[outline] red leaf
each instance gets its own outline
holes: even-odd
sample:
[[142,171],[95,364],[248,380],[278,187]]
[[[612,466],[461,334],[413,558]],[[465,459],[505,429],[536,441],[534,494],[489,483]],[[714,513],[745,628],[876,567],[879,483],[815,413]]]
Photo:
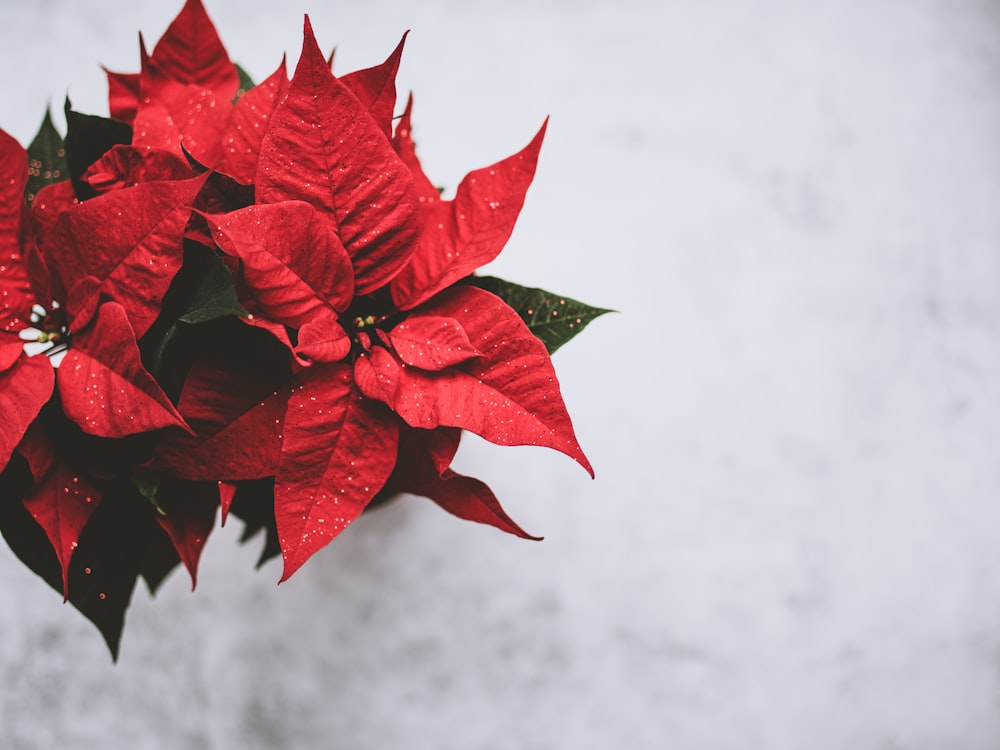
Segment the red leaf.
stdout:
[[0,332],[0,374],[11,368],[24,354],[24,341],[16,334],[4,332]]
[[206,216],[217,244],[226,253],[242,260],[242,276],[254,297],[259,311],[267,318],[299,329],[317,316],[328,318],[336,325],[337,314],[347,309],[353,298],[353,272],[349,257],[329,220],[309,204],[301,201],[286,201],[267,205],[256,205],[226,214]]
[[[437,373],[430,373],[398,363],[396,370],[382,362],[378,374],[381,381],[379,390],[366,390],[367,395],[385,401],[412,427],[431,429],[441,426],[462,427],[500,445],[536,445],[550,447],[572,457],[593,476],[593,471],[576,439],[549,356],[543,344],[531,333],[518,315],[497,297],[476,287],[460,286],[444,291],[419,311],[421,315],[451,317],[460,322],[472,344],[483,356]],[[359,387],[366,387],[359,376]]]
[[397,357],[382,347],[373,347],[367,352],[359,356],[354,362],[354,378],[360,390],[369,398],[383,402],[392,407],[395,403],[396,395],[398,391],[402,364]]
[[227,130],[222,137],[224,160],[217,169],[246,184],[255,183],[261,144],[275,109],[282,100],[288,87],[288,81],[283,57],[281,64],[275,72],[240,98],[234,106]]
[[495,258],[508,240],[523,204],[526,192],[533,178],[539,152],[546,128],[547,120],[529,145],[520,152],[489,167],[474,171],[466,176],[458,187],[454,201],[434,201],[423,208],[423,227],[416,251],[407,265],[393,280],[391,285],[393,300],[402,309],[411,309]]
[[417,228],[415,221],[416,201],[409,172],[359,100],[332,75],[317,45],[307,18],[302,53],[285,98],[272,116],[272,124],[261,144],[257,176],[256,195],[258,203],[273,203],[293,199],[304,200],[331,215],[354,265],[356,294],[366,294],[384,285],[403,267],[412,252]]
[[114,72],[104,68],[108,80],[109,98],[109,111],[112,118],[131,124],[134,120],[138,105],[140,82],[140,74]]
[[211,482],[188,482],[166,481],[158,486],[157,501],[164,514],[157,514],[156,518],[162,528],[166,531],[183,563],[191,576],[193,591],[196,587],[198,562],[207,539],[215,524],[216,511],[219,505],[219,495],[218,486]]
[[[54,464],[56,457],[56,448],[42,430],[38,422],[34,421],[30,424],[17,448],[17,450],[26,461],[33,478],[37,484],[48,473]],[[54,371],[52,375],[54,385]]]
[[148,80],[145,70],[142,75],[141,99],[133,122],[134,133],[132,144],[138,148],[166,150],[180,157],[185,149],[202,164],[214,165],[223,158],[223,135],[227,129],[232,109],[231,96],[196,84],[186,85],[169,80],[155,83]]
[[394,150],[411,172],[416,193],[421,204],[431,204],[440,201],[440,192],[426,176],[418,159],[415,152],[415,144],[412,138],[412,131],[411,116],[413,101],[413,97],[411,93],[403,114],[398,121],[392,142]]
[[238,484],[230,481],[217,481],[221,512],[221,526],[225,526],[231,506],[238,488]]
[[22,354],[13,365],[0,374],[0,414],[4,415],[0,423],[0,470],[7,465],[13,452],[24,436],[26,431],[52,394],[55,380],[55,374],[47,357],[43,355],[29,356]]
[[99,194],[136,186],[143,182],[189,179],[194,176],[192,168],[185,159],[168,151],[140,149],[133,146],[120,144],[114,146],[88,168],[81,179]]
[[136,339],[123,306],[115,302],[106,302],[99,307],[91,327],[73,337],[73,345],[67,352],[58,369],[57,378],[63,407],[67,415],[87,433],[103,437],[117,438],[170,426],[189,428],[152,376],[142,365]]
[[203,175],[189,180],[169,182],[150,182],[94,198],[61,213],[51,231],[45,234],[41,249],[48,268],[58,274],[67,290],[66,307],[71,329],[78,330],[87,325],[101,297],[116,301],[124,307],[137,337],[142,337],[161,311],[163,296],[182,264],[184,230],[191,213],[191,205],[208,176]]
[[310,378],[292,392],[285,421],[284,441],[275,481],[275,518],[284,561],[282,581],[286,580],[313,554],[325,545],[357,517],[382,487],[392,471],[397,448],[398,420],[381,405],[368,400],[353,386],[350,367],[345,364],[312,369]]
[[508,516],[489,487],[480,480],[458,474],[447,467],[458,446],[461,431],[453,428],[440,428],[430,431],[407,428],[401,428],[399,454],[393,477],[393,489],[427,497],[452,514],[462,519],[487,524],[522,538],[537,540],[542,539],[526,532]]
[[391,138],[391,130],[396,98],[395,80],[407,32],[387,60],[380,65],[350,73],[340,77],[340,81],[357,97],[387,138]]
[[34,301],[22,259],[22,215],[24,211],[24,192],[28,176],[28,165],[27,154],[17,141],[0,129],[0,331],[16,332],[29,326],[30,307]]
[[155,46],[151,61],[161,73],[180,83],[194,85],[213,90],[222,97],[233,98],[240,84],[236,70],[200,0],[187,0],[181,11]]
[[79,539],[80,535],[102,498],[102,492],[92,485],[85,476],[75,472],[61,460],[57,460],[53,470],[44,481],[34,487],[24,498],[24,505],[45,532],[55,551],[62,570],[64,601],[68,596],[68,574],[70,561]]
[[243,480],[273,476],[277,467],[289,390],[278,373],[268,371],[253,360],[233,358],[222,353],[195,363],[185,383],[177,408],[196,432],[195,436],[175,433],[164,435],[150,463],[152,469],[189,480]]
[[387,333],[388,337],[401,360],[405,363],[428,371],[437,371],[469,360],[480,355],[469,339],[461,325],[452,318],[438,316],[412,315]]

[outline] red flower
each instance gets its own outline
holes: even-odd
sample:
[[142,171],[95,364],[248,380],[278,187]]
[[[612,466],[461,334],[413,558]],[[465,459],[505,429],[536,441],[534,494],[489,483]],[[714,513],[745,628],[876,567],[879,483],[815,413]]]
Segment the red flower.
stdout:
[[[28,165],[22,148],[0,131],[0,344],[0,467],[55,550],[64,593],[99,626],[114,651],[135,578],[142,575],[153,588],[179,559],[196,578],[197,561],[219,506],[274,532],[265,551],[280,548],[286,579],[376,500],[403,492],[426,496],[457,516],[530,538],[506,513],[485,483],[450,469],[463,428],[499,445],[540,445],[565,453],[594,474],[575,436],[548,353],[602,311],[563,299],[541,323],[535,314],[550,304],[545,292],[517,287],[512,294],[542,299],[514,308],[502,296],[505,283],[473,276],[505,247],[532,181],[546,125],[521,152],[465,177],[452,200],[444,200],[420,167],[411,133],[412,96],[394,129],[395,78],[406,36],[381,65],[335,77],[305,19],[303,51],[290,81],[283,62],[265,81],[246,89],[199,0],[189,0],[149,55],[140,41],[141,69],[137,74],[108,73],[112,121],[68,112],[65,149],[44,147],[58,137],[46,131],[37,160],[65,158],[69,179],[33,186],[25,204]],[[44,575],[48,564],[28,540],[37,530],[0,502],[0,529],[19,555]],[[48,357],[25,355],[19,333],[33,327],[64,352],[55,374]],[[563,333],[549,331],[561,310],[580,309]]]

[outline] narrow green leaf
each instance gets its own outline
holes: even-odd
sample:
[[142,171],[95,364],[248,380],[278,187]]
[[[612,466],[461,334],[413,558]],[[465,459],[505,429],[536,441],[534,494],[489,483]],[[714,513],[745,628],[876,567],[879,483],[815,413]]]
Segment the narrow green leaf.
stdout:
[[53,124],[51,118],[51,112],[48,108],[38,132],[27,150],[29,162],[29,175],[25,190],[25,198],[30,206],[41,189],[50,184],[68,179],[69,174],[65,151],[65,142]]
[[491,276],[469,277],[468,282],[498,296],[518,313],[535,336],[541,340],[551,354],[578,334],[594,319],[613,310],[596,307],[540,289],[526,287]]

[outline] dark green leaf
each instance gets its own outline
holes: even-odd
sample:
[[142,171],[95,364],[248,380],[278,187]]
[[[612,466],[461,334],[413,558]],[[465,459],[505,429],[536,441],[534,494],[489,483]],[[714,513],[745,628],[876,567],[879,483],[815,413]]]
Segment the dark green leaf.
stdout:
[[67,96],[64,107],[67,123],[67,133],[65,141],[65,148],[70,179],[72,179],[77,199],[86,200],[98,194],[87,184],[81,181],[81,177],[88,168],[115,145],[131,143],[133,130],[129,125],[112,119],[77,113],[72,110],[70,101]]
[[239,482],[229,512],[244,521],[244,528],[240,539],[240,543],[245,543],[254,537],[259,531],[263,530],[265,543],[257,563],[258,569],[267,561],[282,554],[277,533],[274,512],[274,484],[272,478]]
[[247,72],[238,64],[234,64],[239,80],[239,87],[233,100],[233,104],[248,91],[253,88],[255,84]]
[[69,174],[65,152],[64,140],[52,123],[50,110],[47,109],[45,116],[37,134],[27,150],[29,162],[29,176],[25,190],[25,198],[30,206],[40,190],[47,185],[67,179]]
[[556,295],[541,289],[524,287],[495,277],[469,277],[468,282],[498,296],[517,312],[534,335],[541,340],[551,354],[578,334],[594,319],[613,310],[593,307],[567,297]]
[[[99,629],[116,661],[125,616],[136,582],[150,564],[149,552],[155,547],[155,535],[163,533],[154,520],[149,504],[123,485],[106,493],[81,535],[69,568],[69,602]],[[62,594],[61,572],[55,554],[44,532],[20,501],[27,486],[24,465],[13,461],[0,479],[0,530],[14,553],[57,592]]]
[[163,365],[163,358],[168,346],[179,333],[181,323],[189,325],[204,323],[228,316],[245,317],[247,313],[238,300],[232,275],[215,252],[210,249],[195,243],[190,243],[185,249],[184,264],[177,274],[163,301],[163,312],[144,339],[142,346],[149,354],[143,358],[151,373],[158,375]]

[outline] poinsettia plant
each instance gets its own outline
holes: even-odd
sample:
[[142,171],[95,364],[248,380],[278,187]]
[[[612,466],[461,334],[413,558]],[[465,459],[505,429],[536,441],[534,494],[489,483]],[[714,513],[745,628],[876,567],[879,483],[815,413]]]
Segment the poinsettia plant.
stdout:
[[264,532],[263,561],[281,554],[284,580],[370,506],[402,493],[425,496],[456,516],[531,538],[507,515],[487,485],[450,468],[464,429],[499,445],[537,445],[557,449],[593,473],[574,435],[549,354],[607,310],[475,273],[505,246],[532,181],[546,125],[520,152],[466,176],[449,200],[421,170],[411,133],[412,96],[397,117],[395,79],[404,41],[382,64],[337,77],[318,45],[307,17],[301,55],[290,79],[284,61],[257,86],[232,62],[199,0],[189,0],[150,54],[141,41],[139,73],[108,72],[110,118],[80,114],[66,101],[67,133],[61,137],[48,116],[27,150],[0,130],[0,529],[15,554],[96,624],[116,657],[126,608],[139,577],[154,591],[181,562],[195,584],[199,556],[220,514],[244,520],[244,540]]

